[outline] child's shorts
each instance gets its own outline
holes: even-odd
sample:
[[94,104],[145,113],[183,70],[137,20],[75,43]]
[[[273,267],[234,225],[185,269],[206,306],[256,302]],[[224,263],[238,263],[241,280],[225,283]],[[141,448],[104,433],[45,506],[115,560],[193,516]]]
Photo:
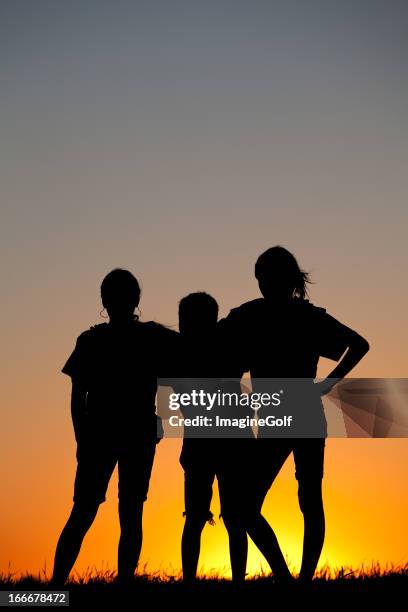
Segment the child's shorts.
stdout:
[[154,458],[156,445],[156,440],[140,441],[134,440],[125,444],[118,444],[110,443],[104,444],[100,442],[89,444],[79,445],[77,452],[77,468],[74,489],[74,502],[85,502],[95,504],[104,502],[109,482],[116,465],[118,464],[119,483],[118,494],[121,501],[140,502],[146,501]]
[[235,440],[212,440],[201,439],[197,440],[184,440],[180,461],[185,473],[185,514],[190,517],[192,516],[199,520],[208,520],[213,517],[210,510],[214,481],[217,477],[221,509],[221,515],[225,521],[243,521],[248,501],[248,476],[252,467],[251,457],[255,449],[255,440]]
[[180,458],[180,462],[184,470],[184,486],[185,516],[199,520],[206,521],[212,519],[212,514],[210,510],[214,484],[216,466],[211,451],[211,441],[198,439],[200,440],[184,440],[182,452]]
[[271,439],[263,438],[256,441],[256,465],[250,485],[251,492],[249,496],[252,502],[250,507],[252,511],[260,512],[265,498],[277,476],[290,454],[293,453],[295,468],[295,475],[300,487],[315,485],[320,485],[323,477],[324,470],[325,438],[283,439]]

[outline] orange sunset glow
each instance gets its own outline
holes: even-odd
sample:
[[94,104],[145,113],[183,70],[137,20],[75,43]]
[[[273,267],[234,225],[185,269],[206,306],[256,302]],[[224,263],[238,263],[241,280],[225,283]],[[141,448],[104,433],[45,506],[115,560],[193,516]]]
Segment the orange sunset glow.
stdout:
[[[352,372],[351,377],[404,378],[408,377],[407,272],[408,64],[408,4],[400,2],[223,2],[153,2],[5,2],[0,7],[0,68],[2,76],[2,102],[0,268],[2,280],[0,426],[0,572],[51,572],[57,539],[71,509],[76,460],[70,410],[70,380],[60,372],[80,333],[101,321],[100,282],[115,267],[128,268],[141,283],[141,321],[155,320],[176,330],[178,301],[191,291],[206,291],[218,299],[221,317],[245,301],[260,297],[253,268],[259,253],[278,243],[288,248],[311,276],[310,301],[360,333],[370,342],[370,351]],[[408,563],[408,439],[329,439],[323,485],[328,528],[319,567],[403,564]],[[158,446],[144,518],[144,538],[139,571],[177,573],[181,570],[180,540],[183,527],[183,471],[179,464],[180,440],[164,439]],[[300,568],[304,522],[298,504],[293,462],[290,458],[267,496],[263,509],[295,574]],[[85,539],[75,570],[115,568],[118,531],[116,471],[96,520]],[[199,567],[204,574],[219,572],[230,577],[227,534],[219,518],[204,529]],[[252,575],[269,568],[251,544],[247,571]],[[325,375],[334,362],[321,361],[319,375]],[[215,485],[212,510],[218,518],[219,502]]]
[[[58,375],[52,377],[55,381],[54,392],[60,391],[62,401],[57,405],[51,397],[51,383],[38,411],[38,417],[28,425],[21,417],[9,423],[9,434],[1,451],[9,462],[2,478],[2,526],[1,569],[16,572],[50,570],[56,539],[70,508],[75,465],[75,449],[70,428],[69,405],[70,380]],[[375,560],[384,565],[406,562],[407,539],[403,528],[408,509],[408,491],[406,485],[407,444],[405,439],[328,439],[327,444],[324,486],[327,522],[327,537],[319,565],[332,567],[369,565]],[[183,472],[178,463],[180,440],[166,439],[159,444],[144,518],[145,536],[140,567],[152,572],[159,570],[178,573],[181,567],[180,541],[183,524]],[[298,505],[293,461],[289,459],[271,490],[264,505],[264,512],[276,530],[281,546],[295,572],[300,563],[303,522]],[[96,522],[87,537],[75,568],[80,573],[90,567],[115,569],[119,528],[117,514],[117,480],[115,475],[110,483],[106,503],[101,506]],[[229,577],[228,541],[222,520],[217,520],[216,526],[205,526],[200,567],[203,573],[219,572]],[[249,575],[268,569],[259,552],[251,544],[248,563]],[[219,510],[217,489],[214,485],[213,510],[217,517]],[[248,466],[248,470],[255,470],[257,466]]]

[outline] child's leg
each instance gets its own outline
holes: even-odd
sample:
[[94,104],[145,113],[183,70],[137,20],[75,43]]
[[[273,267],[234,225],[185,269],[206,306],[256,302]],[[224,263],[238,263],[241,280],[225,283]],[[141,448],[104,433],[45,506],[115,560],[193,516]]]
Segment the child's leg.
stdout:
[[118,576],[121,581],[127,581],[133,578],[139,560],[142,543],[142,524],[143,508],[144,502],[139,500],[132,504],[119,499],[119,515],[121,531],[118,549]]
[[59,538],[56,550],[52,583],[59,586],[63,585],[66,581],[79,553],[83,540],[97,513],[99,503],[75,502],[69,518]]
[[260,439],[255,442],[253,460],[256,470],[246,482],[245,488],[246,490],[241,503],[245,517],[245,522],[248,534],[267,561],[275,578],[279,580],[287,581],[292,578],[273,529],[261,513],[262,506],[265,498],[275,479],[292,450],[291,441],[275,439]]
[[138,564],[142,545],[143,532],[142,523],[144,502],[147,498],[150,479],[155,454],[156,442],[155,438],[144,442],[138,441],[127,441],[123,444],[119,454],[118,466],[119,476],[119,515],[121,531],[118,549],[118,576],[121,582],[126,582],[132,579]]
[[229,536],[229,545],[232,579],[234,583],[241,583],[245,581],[248,547],[248,543],[246,531],[241,521],[233,517],[223,515],[223,520]]
[[247,532],[250,537],[259,550],[263,554],[269,565],[275,578],[279,580],[290,580],[292,577],[290,573],[273,529],[259,511],[249,522]]
[[182,550],[182,557],[183,579],[185,583],[192,583],[196,578],[201,542],[201,534],[206,522],[205,518],[190,516],[186,513],[186,518],[182,536],[182,542],[181,546]]
[[322,493],[322,484],[325,440],[310,439],[302,441],[294,451],[296,466],[296,473],[299,484],[298,493],[300,507],[304,518],[304,535],[302,563],[299,578],[307,581],[312,579],[318,563],[323,546],[325,535],[325,520]]
[[215,476],[214,472],[211,468],[207,469],[203,466],[193,466],[183,463],[185,470],[185,523],[182,536],[182,554],[183,580],[188,583],[193,582],[196,578],[201,542],[201,534],[206,522],[211,518],[210,506],[212,497],[212,487]]
[[83,539],[94,520],[100,503],[104,502],[107,487],[117,459],[111,449],[106,449],[102,446],[95,446],[78,446],[77,455],[78,462],[74,488],[74,505],[69,518],[61,534],[56,549],[52,583],[61,585],[66,581],[79,553]]
[[243,504],[243,500],[247,493],[243,488],[243,470],[245,469],[243,457],[247,456],[245,452],[247,445],[242,446],[242,441],[233,439],[223,441],[224,452],[219,454],[218,459],[217,476],[221,507],[221,513],[229,538],[229,547],[232,577],[233,582],[238,583],[244,582],[245,578],[248,548],[248,544]]
[[305,484],[306,485],[299,485],[299,502],[304,518],[304,534],[302,563],[299,577],[304,580],[311,580],[315,572],[320,556],[323,547],[325,535],[325,520],[322,493],[322,480],[318,482]]

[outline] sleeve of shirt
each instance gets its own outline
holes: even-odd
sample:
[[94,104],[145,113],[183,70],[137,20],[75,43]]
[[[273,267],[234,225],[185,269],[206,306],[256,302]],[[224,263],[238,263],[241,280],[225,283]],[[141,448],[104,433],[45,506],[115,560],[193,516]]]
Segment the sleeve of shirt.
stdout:
[[162,325],[154,323],[154,327],[157,344],[156,348],[158,356],[158,362],[159,377],[162,378],[173,378],[181,375],[178,370],[179,358],[179,333]]
[[316,308],[318,345],[319,355],[326,358],[336,361],[340,359],[348,347],[350,336],[353,333],[351,329],[346,326],[327,313],[323,308]]
[[63,367],[61,371],[75,381],[84,381],[86,378],[87,350],[87,340],[83,333],[78,338],[74,349]]
[[222,353],[224,362],[225,376],[238,377],[242,376],[242,374],[250,369],[248,343],[247,339],[248,335],[246,320],[237,309],[232,309],[226,318],[219,320],[218,327]]

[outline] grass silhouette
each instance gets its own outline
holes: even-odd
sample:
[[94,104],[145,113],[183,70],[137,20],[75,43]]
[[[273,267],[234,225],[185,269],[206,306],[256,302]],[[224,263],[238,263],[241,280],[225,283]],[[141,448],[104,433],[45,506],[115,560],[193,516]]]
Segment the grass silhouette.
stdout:
[[[237,603],[270,599],[270,604],[282,601],[303,607],[307,604],[314,607],[323,602],[328,605],[341,600],[354,602],[361,598],[364,603],[377,602],[384,597],[390,598],[402,597],[408,586],[408,564],[398,566],[392,565],[383,568],[376,562],[369,566],[362,566],[358,568],[344,567],[333,569],[327,566],[319,570],[311,584],[303,585],[296,581],[292,584],[283,586],[274,583],[273,578],[262,572],[247,579],[244,585],[238,588],[225,578],[222,571],[214,571],[199,578],[193,587],[183,585],[181,574],[162,571],[148,572],[146,566],[141,569],[132,583],[125,588],[117,583],[116,572],[108,568],[102,569],[91,567],[81,574],[74,574],[64,589],[70,592],[70,606],[99,605],[124,605],[146,600],[151,604],[186,605],[206,604],[212,606],[216,603]],[[49,580],[45,569],[36,575],[26,574],[18,576],[9,571],[0,575],[0,590],[50,590]]]

